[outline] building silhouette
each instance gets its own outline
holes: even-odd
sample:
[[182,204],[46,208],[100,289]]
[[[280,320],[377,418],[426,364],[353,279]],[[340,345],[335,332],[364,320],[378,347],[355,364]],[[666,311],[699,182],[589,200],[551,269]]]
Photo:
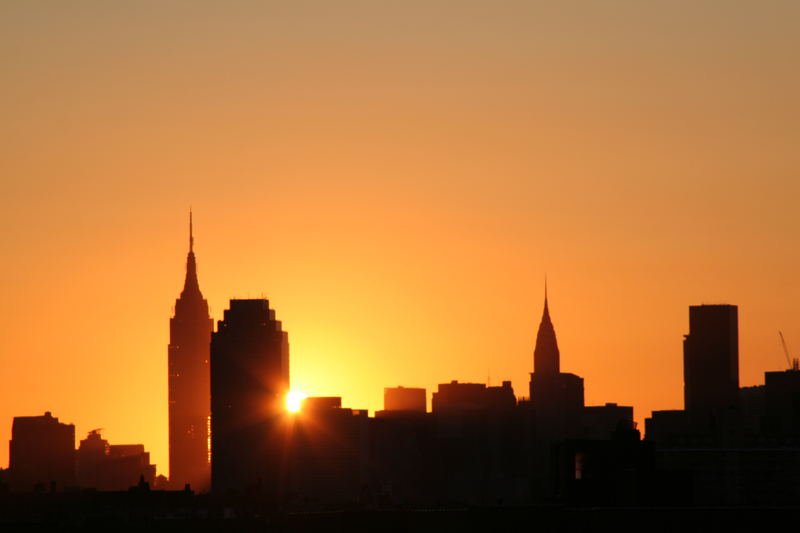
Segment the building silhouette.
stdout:
[[289,388],[289,350],[288,337],[266,299],[233,299],[212,336],[211,345],[211,422],[212,488],[214,492],[257,488],[267,493],[280,490],[284,449],[283,424],[286,413],[285,398]]
[[10,481],[11,487],[21,491],[44,490],[54,491],[75,485],[75,425],[62,423],[48,411],[42,416],[32,416],[14,417],[12,425],[12,438],[9,444],[10,455],[9,459]]
[[423,388],[411,388],[399,386],[397,387],[390,387],[384,388],[384,411],[389,411],[393,412],[397,411],[426,413],[427,409],[426,390]]
[[534,352],[534,371],[531,375],[530,384],[530,402],[535,411],[538,431],[542,437],[551,436],[563,436],[575,433],[580,426],[584,401],[584,389],[583,378],[571,373],[561,373],[560,368],[560,353],[554,328],[550,315],[546,287],[545,288],[544,310],[537,334]]
[[673,495],[683,495],[679,504],[705,506],[733,506],[796,505],[800,497],[800,371],[792,369],[780,372],[765,372],[765,385],[738,389],[738,338],[737,307],[732,305],[703,305],[690,307],[690,331],[684,342],[685,410],[653,411],[646,421],[646,440],[655,444],[660,486],[668,488],[659,499],[667,504]]
[[199,491],[208,491],[210,480],[209,444],[210,408],[209,360],[209,348],[213,324],[209,314],[208,305],[199,288],[195,255],[193,249],[192,215],[190,211],[189,232],[189,250],[187,258],[185,283],[180,296],[176,301],[174,315],[170,320],[170,342],[168,347],[169,431],[169,458],[170,484],[176,488],[182,488],[186,484]]
[[299,496],[310,504],[346,504],[357,501],[368,481],[368,474],[372,456],[369,443],[369,420],[367,410],[344,408],[340,397],[309,397],[303,400],[300,413],[291,420],[291,431],[287,433],[288,443],[286,457],[288,492],[294,497]]
[[78,485],[84,488],[93,488],[98,490],[113,491],[127,490],[142,481],[150,486],[154,485],[156,468],[150,461],[150,456],[142,444],[124,445],[112,445],[102,437],[99,430],[91,430],[85,439],[80,442],[76,455],[77,479]]
[[764,434],[777,435],[800,442],[800,370],[793,368],[785,371],[765,373],[764,398],[764,410],[761,423]]
[[[763,387],[740,390],[738,384],[738,311],[735,305],[701,305],[689,307],[689,333],[684,336],[683,347],[684,381],[684,410],[655,410],[646,421],[646,438],[658,443],[661,448],[690,446],[719,448],[725,446],[738,446],[742,444],[743,432],[748,424],[753,434],[761,432],[760,422],[756,420],[764,411]],[[741,409],[744,400],[745,410]]]
[[490,386],[480,383],[460,383],[456,380],[449,383],[439,384],[438,389],[432,396],[432,409],[433,413],[450,412],[465,412],[489,409],[513,409],[516,405],[516,398],[510,381],[503,381],[501,386]]
[[624,406],[613,403],[606,403],[605,405],[599,406],[585,406],[583,410],[582,427],[583,437],[598,440],[609,439],[617,429],[634,426],[633,421],[634,419],[632,406]]
[[701,305],[689,307],[689,333],[684,340],[684,399],[686,412],[709,412],[737,407],[739,391],[738,348],[738,308],[733,305]]

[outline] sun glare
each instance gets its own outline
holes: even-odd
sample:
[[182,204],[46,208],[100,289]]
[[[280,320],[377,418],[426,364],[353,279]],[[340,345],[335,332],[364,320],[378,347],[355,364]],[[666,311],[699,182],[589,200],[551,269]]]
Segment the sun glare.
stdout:
[[286,406],[288,411],[295,413],[299,411],[301,407],[303,400],[308,396],[305,393],[297,391],[290,391],[286,397]]

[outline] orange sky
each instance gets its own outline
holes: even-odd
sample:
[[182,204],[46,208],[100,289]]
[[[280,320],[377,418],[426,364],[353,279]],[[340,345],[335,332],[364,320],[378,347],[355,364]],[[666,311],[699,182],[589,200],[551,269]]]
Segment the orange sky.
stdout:
[[[688,305],[723,302],[740,305],[741,385],[762,383],[764,371],[785,367],[777,330],[800,355],[798,216],[800,196],[800,34],[797,2],[551,2],[462,2],[129,2],[0,2],[0,362],[0,443],[9,440],[12,417],[48,411],[76,425],[78,439],[99,426],[112,443],[144,442],[161,472],[167,471],[167,351],[169,318],[183,281],[188,205],[193,205],[200,284],[217,320],[231,297],[268,297],[290,335],[292,386],[309,393],[342,395],[347,407],[380,409],[384,386],[420,386],[432,391],[439,382],[511,379],[518,395],[526,395],[545,272],[549,279],[551,311],[562,353],[562,369],[585,377],[587,403],[631,403],[640,422],[650,410],[682,407],[682,335],[688,332]],[[0,465],[7,465],[7,447],[0,444]]]

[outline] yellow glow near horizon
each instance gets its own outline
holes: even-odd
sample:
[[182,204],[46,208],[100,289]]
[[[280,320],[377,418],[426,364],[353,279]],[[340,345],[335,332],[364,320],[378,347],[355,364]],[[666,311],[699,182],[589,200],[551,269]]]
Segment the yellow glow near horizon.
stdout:
[[380,411],[385,386],[424,387],[429,401],[439,383],[511,380],[516,394],[527,397],[545,278],[549,274],[550,310],[561,353],[561,369],[584,378],[587,404],[631,404],[641,428],[652,410],[683,408],[683,335],[688,332],[688,306],[710,301],[739,304],[740,385],[764,384],[764,373],[787,365],[776,330],[797,350],[800,330],[796,204],[800,194],[798,21],[800,2],[737,2],[720,17],[713,2],[616,2],[612,11],[599,2],[505,2],[470,0],[431,2],[239,2],[223,9],[210,0],[174,0],[143,9],[131,1],[101,10],[89,3],[0,2],[0,140],[0,294],[0,468],[7,467],[13,417],[51,414],[75,428],[75,445],[97,426],[111,443],[143,443],[160,474],[169,472],[168,368],[169,320],[183,285],[188,247],[187,207],[192,204],[199,285],[216,323],[233,298],[266,295],[288,335],[291,388],[341,398],[345,407]]
[[303,400],[309,395],[302,392],[296,391],[290,391],[286,397],[286,404],[287,410],[293,413],[299,412],[301,408]]

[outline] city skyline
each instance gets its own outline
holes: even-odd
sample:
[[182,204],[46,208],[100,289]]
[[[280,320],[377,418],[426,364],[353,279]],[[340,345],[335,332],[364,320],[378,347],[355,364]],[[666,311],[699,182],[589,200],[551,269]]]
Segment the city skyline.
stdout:
[[[764,508],[797,502],[796,470],[800,376],[795,358],[789,370],[766,372],[764,386],[738,387],[738,307],[730,305],[689,306],[690,330],[684,337],[684,409],[654,411],[646,420],[645,440],[634,424],[633,407],[607,401],[602,405],[585,405],[583,377],[559,371],[559,349],[545,294],[530,383],[531,399],[516,398],[510,380],[499,386],[459,382],[441,383],[432,395],[431,412],[425,412],[424,388],[386,388],[384,409],[370,418],[367,411],[344,407],[339,396],[306,397],[299,413],[289,409],[289,337],[267,299],[232,299],[210,340],[211,446],[211,485],[206,477],[194,478],[199,486],[176,490],[193,473],[171,462],[171,480],[158,476],[143,444],[110,445],[95,428],[75,449],[75,427],[51,415],[13,417],[10,468],[0,472],[3,495],[44,492],[80,495],[82,504],[89,504],[96,491],[112,492],[119,503],[148,497],[152,487],[162,499],[169,492],[213,507],[245,497],[273,514],[355,505],[362,509],[399,503],[443,509],[465,503],[504,506],[558,501],[573,505],[599,504],[605,507],[679,505],[684,511],[695,506],[753,505]],[[172,379],[183,376],[174,353],[192,334],[182,327],[170,346],[170,409],[190,404],[175,399],[203,399],[207,387],[203,381],[194,382],[192,394],[174,395]],[[201,298],[194,278],[191,230],[186,289],[178,303],[180,309]],[[187,433],[180,418],[176,426],[171,415],[171,454],[175,427],[179,438]],[[30,519],[30,510],[13,509],[12,514]],[[206,322],[205,307],[195,314]],[[202,364],[193,354],[186,363]],[[198,515],[208,517],[208,507]]]
[[[214,2],[36,4],[13,0],[0,4],[0,98],[2,157],[0,161],[0,293],[0,442],[9,441],[12,417],[51,411],[82,437],[98,426],[111,443],[143,443],[162,474],[168,471],[168,320],[185,275],[185,211],[193,205],[200,280],[213,320],[219,320],[230,299],[267,295],[292,337],[291,386],[310,394],[340,396],[351,408],[381,409],[384,387],[425,387],[430,395],[440,382],[512,382],[517,395],[526,395],[546,273],[562,369],[584,378],[588,406],[611,400],[632,406],[639,425],[651,411],[683,407],[682,337],[689,332],[687,305],[725,302],[739,306],[739,385],[762,384],[764,371],[786,368],[777,331],[783,332],[793,358],[800,349],[796,200],[800,195],[798,31],[798,3],[696,2],[688,6],[624,1],[611,6],[482,1],[377,3],[233,3],[223,8]],[[0,466],[8,465],[8,448],[0,446]]]
[[[548,295],[547,278],[543,283],[543,302],[541,319],[537,331],[533,336],[532,348],[528,358],[530,366],[529,370],[526,374],[530,376],[529,387],[519,386],[515,390],[517,399],[531,399],[531,393],[519,392],[533,390],[533,377],[538,364],[542,369],[541,373],[546,375],[553,372],[558,373],[560,365],[560,351],[558,345],[556,328],[550,315],[550,306]],[[205,310],[207,305],[198,287],[197,265],[194,253],[194,236],[191,210],[190,212],[189,233],[189,251],[185,265],[185,277],[182,292],[176,304],[184,306],[184,314],[189,311],[187,306],[196,304],[196,300],[201,301]],[[684,339],[683,344],[691,335],[691,326],[695,310],[730,308],[734,309],[733,319],[734,331],[738,331],[739,327],[736,310],[738,306],[718,303],[710,304],[703,303],[699,306],[689,306],[689,316],[686,327],[686,333],[682,335]],[[567,376],[580,381],[580,406],[592,404],[602,404],[604,401],[617,398],[594,398],[583,401],[583,379],[580,375],[566,374],[562,372],[560,376]],[[290,385],[291,391],[307,396],[329,396],[334,395],[347,398],[346,392],[342,391],[331,390],[321,393],[314,391],[306,391]],[[540,403],[544,397],[546,402],[553,405],[550,409],[556,409],[559,413],[563,407],[564,402],[573,403],[565,397],[550,400],[548,394],[542,395],[540,391]],[[650,416],[655,409],[645,412],[637,411],[637,406],[633,404],[636,423],[640,425],[643,431],[644,425],[639,423]],[[210,332],[216,332],[217,328],[214,323],[223,321],[222,317],[215,317],[212,313],[209,318]],[[167,461],[157,472],[161,475],[169,476],[171,462]],[[427,396],[432,398],[435,393],[435,385],[424,387]],[[383,408],[383,403],[379,406],[370,406],[368,410],[373,414]],[[680,409],[685,408],[685,398],[680,405],[671,406],[670,409]],[[260,300],[243,300],[232,298],[229,305],[235,302],[262,301]],[[686,372],[685,354],[681,364],[684,372]],[[735,371],[739,370],[738,353],[735,362]],[[490,374],[486,381],[486,385],[493,385]],[[770,369],[763,369],[765,371],[785,369],[780,366]],[[446,383],[449,378],[440,380],[437,384],[441,387],[442,383]],[[173,317],[170,321],[175,322],[176,306],[173,310]],[[738,349],[738,334],[734,339],[735,345]],[[506,381],[502,376],[498,376],[496,381]],[[204,482],[196,483],[203,490]],[[170,479],[170,483],[181,482],[176,479]],[[182,393],[193,395],[198,391],[187,392]],[[395,385],[385,384],[381,387],[390,387]],[[581,369],[569,369],[579,373]],[[685,374],[682,380],[685,389]],[[484,383],[479,379],[474,379],[478,383]],[[763,384],[763,377],[757,384]],[[410,385],[400,383],[401,387]],[[192,310],[190,314],[200,311]],[[169,351],[173,350],[171,343]],[[70,421],[71,425],[76,422]],[[210,439],[209,441],[209,452],[210,450]],[[453,371],[458,372],[454,367]]]

